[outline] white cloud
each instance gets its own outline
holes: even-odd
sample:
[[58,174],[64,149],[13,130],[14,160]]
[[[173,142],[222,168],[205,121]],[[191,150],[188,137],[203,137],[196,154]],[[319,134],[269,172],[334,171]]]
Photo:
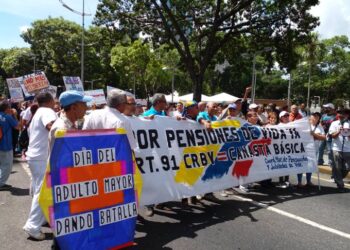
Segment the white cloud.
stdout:
[[23,33],[27,31],[30,27],[31,26],[25,25],[20,27],[19,26],[20,33]]
[[350,37],[350,1],[346,0],[320,0],[320,4],[312,9],[311,12],[314,15],[320,17],[320,26],[315,30],[321,35],[319,36],[323,39],[332,37],[336,35],[346,35]]

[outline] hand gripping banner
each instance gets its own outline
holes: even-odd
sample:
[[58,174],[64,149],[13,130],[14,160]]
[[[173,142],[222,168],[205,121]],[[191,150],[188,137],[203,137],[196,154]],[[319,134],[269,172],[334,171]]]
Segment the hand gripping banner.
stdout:
[[39,198],[39,202],[50,225],[61,249],[115,249],[130,245],[133,243],[137,214],[137,197],[135,193],[135,179],[134,174],[135,166],[128,140],[123,130],[105,130],[70,132],[60,130],[55,133],[56,138],[53,145],[46,173]]

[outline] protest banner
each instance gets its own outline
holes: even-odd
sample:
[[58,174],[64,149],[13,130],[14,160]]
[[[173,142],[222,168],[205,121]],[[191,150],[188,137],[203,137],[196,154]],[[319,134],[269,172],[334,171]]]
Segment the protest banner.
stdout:
[[316,157],[313,139],[310,134],[309,124],[308,120],[299,120],[293,123],[265,128],[250,125],[245,121],[240,119],[212,122],[213,130],[209,131],[195,121],[178,121],[174,118],[156,116],[154,120],[148,120],[141,118],[130,118],[133,131],[138,143],[138,147],[135,151],[136,163],[142,174],[143,189],[140,204],[145,205],[154,204],[217,191],[236,186],[281,176],[316,171]]
[[94,104],[97,105],[106,104],[106,100],[105,95],[103,89],[99,89],[95,90],[92,90],[86,91],[85,90],[84,95],[93,97],[93,100],[86,105],[91,106]]
[[39,203],[56,237],[60,249],[109,249],[128,246],[133,243],[137,212],[137,197],[135,193],[134,171],[135,167],[125,129],[116,130],[80,131],[73,132],[61,130],[56,131],[54,141],[39,198]]
[[9,78],[7,79],[6,79],[8,87],[9,92],[11,97],[11,101],[14,102],[20,102],[24,100],[24,99],[21,86],[19,81],[18,78]]
[[28,93],[32,93],[42,89],[46,88],[50,85],[48,80],[44,72],[39,72],[35,73],[23,76],[23,83],[25,88]]
[[83,82],[82,84],[80,77],[76,76],[63,76],[63,80],[66,88],[66,90],[76,90],[80,92],[84,92]]

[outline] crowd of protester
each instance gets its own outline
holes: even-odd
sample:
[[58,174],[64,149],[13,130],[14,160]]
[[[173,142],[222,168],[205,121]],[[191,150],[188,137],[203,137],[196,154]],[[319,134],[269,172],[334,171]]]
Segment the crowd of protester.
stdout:
[[[177,119],[186,119],[195,121],[201,124],[208,130],[212,129],[212,121],[241,118],[253,125],[268,127],[293,122],[299,119],[310,119],[310,132],[315,141],[318,163],[323,164],[324,150],[327,149],[328,163],[332,169],[332,177],[340,192],[346,191],[343,180],[349,171],[350,161],[350,132],[349,119],[350,111],[346,109],[337,109],[330,103],[323,105],[323,112],[308,114],[304,104],[288,106],[279,107],[272,103],[265,105],[253,103],[248,104],[248,97],[252,88],[248,87],[245,92],[243,98],[234,98],[231,103],[199,102],[191,101],[168,104],[164,94],[155,94],[149,108],[138,103],[133,95],[122,90],[114,89],[107,93],[107,104],[103,107],[88,107],[87,103],[91,101],[91,97],[87,97],[76,91],[64,91],[56,101],[49,93],[39,93],[33,102],[27,101],[20,104],[11,104],[7,99],[0,100],[0,190],[8,190],[12,187],[6,183],[11,173],[14,156],[26,160],[32,176],[30,192],[33,198],[28,218],[23,228],[28,235],[38,240],[42,240],[46,237],[41,231],[41,226],[46,222],[38,203],[38,198],[55,132],[58,129],[65,129],[69,130],[123,128],[127,130],[127,136],[132,150],[137,147],[137,143],[133,135],[129,118],[138,116],[153,120],[155,116],[171,116]],[[291,186],[289,176],[281,176],[277,185],[270,180],[265,180],[258,183],[263,187],[274,187],[287,188]],[[234,191],[249,192],[252,185],[242,185],[222,191],[220,195],[225,197],[232,195]],[[201,199],[212,199],[214,194],[204,194],[182,200],[183,205],[189,206]],[[311,180],[311,173],[306,173],[306,186],[302,182],[302,174],[298,174],[296,188],[310,187],[314,185]],[[162,208],[162,204],[146,206],[146,216],[152,216],[155,208]]]

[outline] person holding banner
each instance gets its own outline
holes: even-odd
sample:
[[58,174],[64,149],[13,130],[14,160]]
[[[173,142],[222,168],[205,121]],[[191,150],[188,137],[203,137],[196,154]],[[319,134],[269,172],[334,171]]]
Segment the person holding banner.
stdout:
[[136,148],[136,143],[131,127],[130,123],[123,114],[124,111],[127,104],[126,93],[125,91],[118,89],[113,89],[108,92],[107,99],[107,105],[104,109],[92,111],[90,115],[88,115],[85,122],[83,126],[83,130],[102,129],[123,128],[126,130],[128,139],[132,150]]
[[13,164],[13,156],[12,129],[19,130],[19,126],[17,121],[12,115],[12,111],[10,105],[8,101],[5,100],[0,102],[0,160],[0,190],[8,190],[11,186],[6,184],[7,181],[11,173]]
[[[326,136],[322,126],[321,126],[320,122],[321,114],[317,112],[316,112],[312,114],[311,113],[310,120],[311,126],[311,130],[310,132],[314,139],[315,148],[316,152],[316,159],[318,159],[318,151],[321,141],[322,141],[326,140]],[[306,182],[307,180],[306,186],[310,187],[315,185],[311,182],[311,179],[312,173],[306,173]],[[302,174],[297,174],[298,182],[297,187],[302,187]]]
[[334,167],[332,168],[334,180],[337,185],[339,192],[347,192],[347,190],[344,186],[344,182],[343,180],[349,172],[350,162],[350,120],[349,122],[350,114],[350,109],[344,109],[339,112],[339,120],[333,121],[330,126],[329,133],[332,138],[332,147],[334,158]]
[[39,205],[38,200],[39,195],[46,168],[46,166],[49,154],[49,145],[48,140],[49,132],[54,122],[57,118],[57,116],[53,109],[55,103],[51,93],[39,93],[36,97],[39,107],[32,119],[28,130],[29,136],[29,144],[26,156],[32,177],[32,181],[33,197],[29,216],[23,228],[24,231],[31,237],[37,240],[44,240],[46,235],[41,232],[41,227],[45,221],[43,213]]
[[167,102],[164,94],[158,93],[156,93],[152,98],[152,106],[150,109],[143,113],[143,116],[145,117],[156,116],[154,115],[161,116],[167,116],[165,110],[167,106]]
[[[279,114],[279,119],[280,123],[286,124],[289,123],[290,119],[290,114],[286,111],[281,111]],[[289,176],[282,176],[280,177],[279,178],[279,183],[281,188],[285,188],[290,187]]]
[[89,96],[84,96],[83,93],[76,90],[69,90],[62,93],[59,98],[59,102],[64,112],[60,112],[62,113],[54,123],[50,131],[49,137],[50,149],[54,142],[55,133],[58,129],[73,130],[78,129],[77,122],[78,120],[83,119],[86,112],[88,108],[87,105],[88,102],[92,101],[93,98]]
[[[55,136],[55,132],[60,129],[65,130],[76,130],[79,128],[76,124],[78,120],[83,118],[87,110],[87,102],[92,101],[92,97],[82,95],[82,93],[75,90],[70,90],[64,92],[60,94],[59,101],[60,105],[64,110],[52,126],[50,131],[49,138],[50,149],[52,149],[54,142]],[[59,249],[58,244],[56,243],[54,237],[53,249]]]

